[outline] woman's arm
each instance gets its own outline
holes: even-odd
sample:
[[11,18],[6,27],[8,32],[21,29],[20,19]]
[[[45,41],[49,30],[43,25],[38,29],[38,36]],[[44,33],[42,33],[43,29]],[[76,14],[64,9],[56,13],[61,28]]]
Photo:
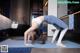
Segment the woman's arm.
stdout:
[[[27,39],[28,40],[30,37],[29,33],[33,31],[39,27],[38,22],[37,24],[35,20],[32,20],[31,27],[26,31],[25,31],[24,36],[24,40],[25,44]],[[41,22],[41,24],[44,19],[44,17],[42,16],[38,17],[36,17],[40,19]]]
[[35,27],[30,27],[27,31],[25,31],[24,36],[24,40],[25,44],[27,39],[28,42],[29,38],[30,37],[28,37],[30,32],[34,31]]
[[32,26],[27,30],[25,31],[24,36],[24,43],[26,43],[26,39],[28,42],[30,38],[29,33],[33,31],[38,28],[37,24],[34,22],[32,22]]

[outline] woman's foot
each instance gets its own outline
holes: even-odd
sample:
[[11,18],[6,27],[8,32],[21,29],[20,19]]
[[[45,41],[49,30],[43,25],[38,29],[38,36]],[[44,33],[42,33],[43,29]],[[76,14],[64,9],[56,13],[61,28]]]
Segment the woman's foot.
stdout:
[[59,47],[63,48],[67,47],[65,45],[61,43],[59,43],[55,44]]

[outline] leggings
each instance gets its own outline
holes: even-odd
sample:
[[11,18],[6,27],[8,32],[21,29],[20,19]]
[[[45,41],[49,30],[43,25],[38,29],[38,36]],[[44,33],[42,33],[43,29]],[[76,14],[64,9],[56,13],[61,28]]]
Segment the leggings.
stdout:
[[63,29],[68,28],[67,23],[66,25],[63,21],[58,18],[51,15],[49,16],[44,16],[44,21],[46,21],[46,22],[55,26],[58,28],[62,28]]

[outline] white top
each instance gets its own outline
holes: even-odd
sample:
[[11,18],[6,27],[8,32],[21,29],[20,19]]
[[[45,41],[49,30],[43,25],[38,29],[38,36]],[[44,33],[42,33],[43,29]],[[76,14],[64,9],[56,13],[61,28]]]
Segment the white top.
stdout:
[[32,21],[33,22],[37,23],[38,27],[43,21],[39,18],[33,18]]

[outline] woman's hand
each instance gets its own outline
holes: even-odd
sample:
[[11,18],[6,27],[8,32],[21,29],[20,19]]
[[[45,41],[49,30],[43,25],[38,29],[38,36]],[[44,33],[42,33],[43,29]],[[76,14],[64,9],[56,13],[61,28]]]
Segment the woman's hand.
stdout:
[[36,29],[36,25],[32,26],[31,26],[28,30],[24,32],[24,41],[25,45],[27,41],[28,42],[31,36],[30,33],[34,31]]

